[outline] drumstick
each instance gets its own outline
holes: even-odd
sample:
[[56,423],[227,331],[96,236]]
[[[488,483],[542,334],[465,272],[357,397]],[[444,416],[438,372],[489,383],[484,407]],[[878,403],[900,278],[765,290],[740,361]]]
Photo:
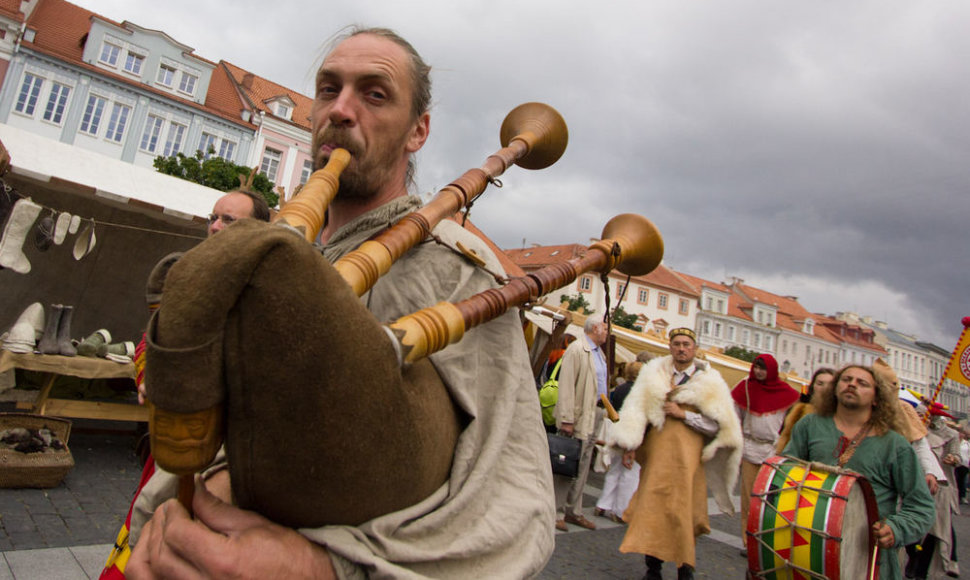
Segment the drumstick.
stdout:
[[875,580],[876,563],[877,561],[879,550],[879,546],[877,542],[873,549],[873,553],[872,558],[870,564],[870,570],[868,580]]
[[[877,561],[879,550],[878,538],[874,543],[871,561],[870,562],[868,580],[875,580],[876,563]],[[877,521],[876,525],[880,527],[886,525],[885,520],[881,520]]]

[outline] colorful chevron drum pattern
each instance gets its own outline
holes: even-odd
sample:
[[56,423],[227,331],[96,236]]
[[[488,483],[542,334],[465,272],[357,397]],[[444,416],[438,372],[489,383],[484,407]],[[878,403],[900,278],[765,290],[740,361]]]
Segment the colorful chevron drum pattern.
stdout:
[[805,462],[789,457],[777,456],[769,459],[762,465],[755,479],[747,522],[746,544],[748,553],[749,578],[788,580],[828,579],[833,580],[859,580],[878,576],[877,564],[874,559],[875,541],[871,533],[872,526],[878,519],[878,509],[870,484],[859,474],[831,466]]

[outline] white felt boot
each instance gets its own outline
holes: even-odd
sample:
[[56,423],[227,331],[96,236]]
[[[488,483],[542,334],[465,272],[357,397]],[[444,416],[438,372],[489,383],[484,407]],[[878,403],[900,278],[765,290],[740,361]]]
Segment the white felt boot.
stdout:
[[34,351],[37,341],[43,333],[45,317],[43,304],[36,302],[26,308],[8,333],[4,343],[4,348],[14,353],[30,353]]
[[23,246],[29,232],[37,218],[42,208],[27,197],[17,201],[4,230],[0,245],[0,266],[10,269],[18,273],[25,274],[30,273],[31,265],[23,251]]
[[66,212],[62,212],[57,217],[54,232],[53,241],[55,245],[61,245],[64,241],[68,233],[69,226],[73,216]]

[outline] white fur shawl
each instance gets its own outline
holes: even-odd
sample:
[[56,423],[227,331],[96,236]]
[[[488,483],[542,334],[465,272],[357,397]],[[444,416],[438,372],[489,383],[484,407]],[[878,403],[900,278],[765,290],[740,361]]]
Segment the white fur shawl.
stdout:
[[[703,361],[694,360],[697,370],[688,382],[676,391],[671,400],[675,402],[693,405],[705,416],[716,421],[719,426],[718,434],[703,448],[701,459],[704,463],[708,485],[722,512],[731,514],[735,511],[730,496],[738,477],[743,441],[741,428],[728,387],[720,374]],[[635,449],[640,446],[648,426],[659,429],[663,428],[665,417],[662,407],[671,386],[671,378],[674,371],[672,357],[667,356],[652,360],[642,369],[621,409],[619,422],[613,426],[611,442],[625,449]]]

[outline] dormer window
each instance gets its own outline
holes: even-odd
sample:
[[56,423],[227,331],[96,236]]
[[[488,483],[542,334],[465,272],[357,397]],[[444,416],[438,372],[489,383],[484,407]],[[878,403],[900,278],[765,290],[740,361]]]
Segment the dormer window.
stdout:
[[176,71],[174,67],[173,67],[164,64],[160,66],[156,81],[160,84],[167,87],[171,87],[174,81]]
[[124,68],[125,71],[135,75],[140,75],[145,58],[144,56],[135,53],[129,52],[126,57]]
[[193,96],[198,77],[183,71],[181,77],[179,88],[179,91]]
[[112,67],[116,67],[121,50],[121,47],[107,42],[103,44],[99,60],[102,63]]
[[135,76],[140,77],[148,51],[121,39],[106,35],[103,40],[100,52],[97,58],[97,64],[103,67],[116,70],[120,68],[122,72]]
[[275,114],[279,117],[286,119],[290,119],[292,111],[292,108],[284,103],[278,101],[275,105]]

